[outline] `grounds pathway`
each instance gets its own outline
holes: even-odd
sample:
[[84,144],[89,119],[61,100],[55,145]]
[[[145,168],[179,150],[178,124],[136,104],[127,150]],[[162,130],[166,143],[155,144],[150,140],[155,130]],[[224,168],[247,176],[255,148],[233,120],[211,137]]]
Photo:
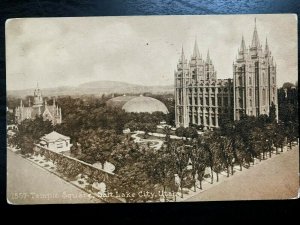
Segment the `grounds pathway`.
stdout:
[[102,202],[84,191],[67,182],[55,175],[36,165],[8,150],[7,153],[7,199],[10,204],[36,204],[81,203],[100,203]]
[[224,200],[248,200],[271,199],[289,199],[297,197],[299,185],[299,146],[295,146],[293,149],[278,155],[273,155],[272,158],[267,159],[248,169],[243,169],[243,172],[237,174],[217,185],[201,193],[197,194],[192,197],[185,199],[185,201],[208,201],[215,200],[213,201]]

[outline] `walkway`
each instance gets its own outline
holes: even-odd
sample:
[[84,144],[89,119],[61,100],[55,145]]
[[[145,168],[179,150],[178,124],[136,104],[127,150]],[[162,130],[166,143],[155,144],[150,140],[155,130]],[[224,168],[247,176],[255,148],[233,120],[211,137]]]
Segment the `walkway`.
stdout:
[[248,169],[243,169],[241,173],[236,174],[211,188],[203,192],[186,199],[185,201],[208,201],[215,200],[213,201],[224,200],[248,200],[271,199],[289,199],[297,197],[299,185],[299,146],[295,146],[293,149],[278,155],[273,155],[272,158],[267,159]]
[[9,150],[7,152],[7,199],[10,204],[43,204],[76,203],[101,203],[101,201],[91,196],[87,193],[81,190],[51,173],[37,166],[18,155],[17,155]]

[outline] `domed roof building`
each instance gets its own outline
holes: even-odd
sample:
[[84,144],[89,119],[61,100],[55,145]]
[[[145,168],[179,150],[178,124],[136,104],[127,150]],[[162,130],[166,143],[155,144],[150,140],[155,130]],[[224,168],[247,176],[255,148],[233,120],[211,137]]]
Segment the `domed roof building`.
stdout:
[[154,98],[150,97],[142,96],[143,95],[139,96],[121,96],[113,98],[107,101],[107,105],[115,107],[124,109],[127,112],[134,112],[138,113],[145,112],[151,113],[156,112],[162,112],[167,115],[168,111],[168,110],[164,103]]
[[106,105],[111,107],[122,108],[124,104],[128,102],[130,100],[137,97],[138,96],[130,96],[122,95],[124,96],[120,96],[109,99],[106,103]]

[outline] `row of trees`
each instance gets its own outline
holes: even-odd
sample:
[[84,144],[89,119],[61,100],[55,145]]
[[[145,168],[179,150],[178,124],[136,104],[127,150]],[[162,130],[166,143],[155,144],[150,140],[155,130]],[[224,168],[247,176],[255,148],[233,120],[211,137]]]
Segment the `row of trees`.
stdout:
[[[256,160],[260,161],[272,156],[272,154],[279,154],[279,150],[283,152],[283,148],[288,142],[291,149],[292,142],[297,140],[298,136],[298,132],[292,123],[276,123],[273,108],[269,116],[263,115],[256,117],[245,116],[239,121],[234,122],[225,118],[222,121],[220,129],[206,132],[202,135],[197,134],[184,136],[183,133],[193,129],[181,128],[177,133],[182,130],[182,136],[187,138],[180,140],[174,140],[166,138],[165,144],[161,149],[156,151],[148,148],[141,149],[138,144],[129,139],[127,141],[116,146],[111,156],[111,160],[116,166],[117,172],[122,178],[118,179],[117,186],[120,191],[132,191],[145,190],[154,192],[160,190],[177,192],[179,187],[182,196],[185,187],[189,188],[194,187],[195,192],[197,188],[202,189],[202,183],[205,178],[210,178],[211,183],[219,181],[219,174],[224,171],[230,176],[234,174],[234,167],[238,164],[241,171],[244,167],[249,168]],[[129,198],[128,201],[145,201],[149,200],[142,197]],[[180,181],[176,187],[175,173]]]

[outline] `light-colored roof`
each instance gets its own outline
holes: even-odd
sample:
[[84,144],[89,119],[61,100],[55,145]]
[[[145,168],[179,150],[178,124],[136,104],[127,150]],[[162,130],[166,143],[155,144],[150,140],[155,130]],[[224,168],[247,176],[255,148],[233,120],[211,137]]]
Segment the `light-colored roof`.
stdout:
[[122,108],[123,105],[130,100],[137,97],[138,96],[119,96],[108,100],[106,103],[109,107],[110,106],[120,108]]
[[57,140],[61,139],[63,140],[70,139],[70,137],[65,136],[56,132],[57,131],[54,131],[50,133],[43,136],[41,139],[46,141],[49,142],[57,141]]
[[168,110],[164,103],[156,99],[150,97],[140,96],[135,98],[134,98],[125,103],[122,108],[123,109],[127,112],[135,112],[139,113],[142,112],[147,112],[152,113],[157,111],[165,113],[168,113]]

